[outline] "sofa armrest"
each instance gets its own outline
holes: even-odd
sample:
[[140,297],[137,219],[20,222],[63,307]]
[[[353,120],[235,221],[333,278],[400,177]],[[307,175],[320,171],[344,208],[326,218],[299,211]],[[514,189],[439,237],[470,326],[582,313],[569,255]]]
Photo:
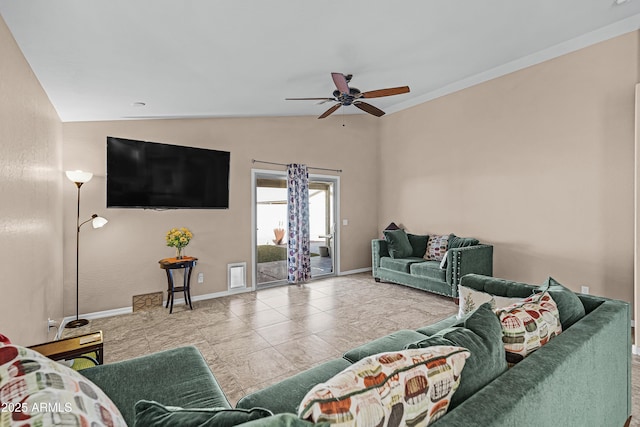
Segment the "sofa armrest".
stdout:
[[386,240],[382,239],[372,239],[372,264],[373,276],[377,278],[377,271],[380,266],[380,257],[389,257],[388,246]]
[[188,408],[207,408],[214,407],[231,409],[231,406],[202,355],[196,347],[187,346],[150,354],[136,358],[83,369],[80,373],[98,386],[113,402],[118,408],[128,425],[133,426],[135,419],[134,407],[136,402],[143,399],[156,401],[164,405]]
[[458,292],[458,286],[462,277],[467,274],[473,273],[488,276],[492,276],[493,272],[493,245],[480,244],[474,246],[457,248],[449,250],[447,256],[446,278],[447,282],[451,287],[453,296],[457,298]]

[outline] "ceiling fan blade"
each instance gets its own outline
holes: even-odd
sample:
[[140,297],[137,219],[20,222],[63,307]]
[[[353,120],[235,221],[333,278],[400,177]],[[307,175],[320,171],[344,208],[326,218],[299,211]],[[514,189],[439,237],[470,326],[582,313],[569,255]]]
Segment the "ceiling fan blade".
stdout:
[[331,101],[335,100],[334,98],[320,97],[316,98],[285,98],[285,100],[318,100],[327,101]]
[[325,118],[334,112],[339,108],[340,108],[342,104],[337,104],[335,105],[326,111],[320,116],[319,115],[318,119],[322,119]]
[[364,92],[361,95],[362,98],[369,98],[382,97],[396,95],[410,92],[409,86],[404,86],[400,87],[390,88]]
[[349,94],[350,90],[347,83],[346,77],[341,73],[337,73],[333,72],[335,73],[331,73],[333,81],[337,88],[341,93],[344,93]]
[[358,101],[353,103],[353,105],[362,110],[377,117],[380,117],[385,114],[385,112],[370,104],[364,102]]

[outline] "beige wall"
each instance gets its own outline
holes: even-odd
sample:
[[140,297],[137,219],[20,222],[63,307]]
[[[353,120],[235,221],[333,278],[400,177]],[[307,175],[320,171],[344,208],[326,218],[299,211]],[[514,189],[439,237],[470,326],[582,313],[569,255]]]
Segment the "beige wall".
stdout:
[[[80,168],[95,172],[95,178],[83,187],[82,217],[95,212],[110,218],[109,224],[99,231],[84,226],[81,237],[80,290],[81,313],[131,306],[131,296],[165,289],[165,278],[156,261],[172,254],[162,238],[168,228],[185,225],[197,234],[187,251],[201,259],[197,269],[205,274],[205,284],[194,286],[194,296],[226,290],[226,263],[247,261],[251,278],[250,168],[270,168],[251,164],[251,158],[341,169],[341,217],[349,220],[349,226],[341,226],[341,270],[346,271],[370,267],[370,241],[387,222],[396,221],[413,232],[470,234],[495,245],[495,276],[540,283],[550,274],[577,291],[581,285],[590,285],[592,293],[633,301],[633,172],[634,86],[639,80],[639,32],[635,32],[377,120],[367,116],[346,116],[344,128],[338,120],[317,121],[311,117],[132,121],[62,124],[4,24],[0,18],[0,143],[2,147],[0,191],[4,199],[0,207],[1,257],[6,278],[1,289],[4,304],[0,316],[0,331],[23,345],[45,340],[47,317],[59,318],[75,311],[75,187],[63,177],[63,170]],[[105,208],[105,139],[109,135],[232,151],[231,209],[219,211],[188,210],[152,211]]]
[[0,116],[0,193],[2,197],[0,204],[0,255],[3,277],[0,287],[0,332],[19,344],[29,345],[47,340],[47,318],[62,320],[62,294],[61,153],[62,143],[61,122],[2,19],[0,18]]
[[494,276],[541,284],[549,275],[575,290],[586,284],[593,294],[633,301],[634,189],[634,86],[638,82],[639,32],[633,32],[386,117],[381,126],[381,165],[379,227],[395,221],[412,232],[447,233],[476,237],[495,246]]
[[[251,168],[270,169],[268,165],[252,164],[252,159],[284,163],[298,162],[318,167],[341,169],[341,217],[349,220],[349,225],[341,226],[341,271],[347,271],[370,267],[370,241],[377,233],[377,198],[376,179],[378,120],[360,115],[344,117],[346,127],[342,125],[342,118],[321,120],[311,117],[125,121],[64,124],[64,168],[89,170],[95,173],[94,179],[82,187],[81,217],[87,218],[94,212],[106,217],[110,221],[102,230],[83,227],[81,237],[80,287],[80,312],[87,313],[131,306],[131,297],[135,295],[166,290],[166,277],[156,261],[174,254],[173,250],[165,246],[164,235],[169,228],[188,226],[196,235],[185,251],[200,259],[195,273],[204,272],[204,284],[193,284],[192,296],[227,291],[227,263],[247,261],[248,267],[247,278],[251,279]],[[111,136],[231,151],[230,210],[175,210],[105,209],[105,156],[106,136]],[[75,187],[70,182],[64,185],[64,284],[65,315],[73,314],[75,301]]]

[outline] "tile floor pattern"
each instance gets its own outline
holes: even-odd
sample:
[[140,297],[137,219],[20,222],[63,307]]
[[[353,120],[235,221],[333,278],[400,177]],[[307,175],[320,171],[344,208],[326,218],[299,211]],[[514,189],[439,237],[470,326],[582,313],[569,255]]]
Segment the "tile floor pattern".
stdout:
[[[374,282],[369,273],[323,279],[300,286],[293,285],[267,289],[209,300],[195,302],[193,312],[181,304],[175,305],[173,314],[162,308],[94,320],[85,328],[104,331],[105,364],[185,345],[194,345],[201,351],[232,406],[243,396],[328,360],[340,357],[346,351],[364,343],[400,329],[415,329],[456,313],[458,308],[451,299],[398,285]],[[633,383],[633,425],[640,425],[640,357],[634,356],[632,361]]]

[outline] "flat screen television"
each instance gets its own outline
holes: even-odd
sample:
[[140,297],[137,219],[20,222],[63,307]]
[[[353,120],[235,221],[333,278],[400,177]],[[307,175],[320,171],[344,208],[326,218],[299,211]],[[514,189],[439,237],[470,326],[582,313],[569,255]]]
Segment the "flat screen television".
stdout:
[[196,209],[229,209],[229,176],[230,152],[134,140],[107,136],[106,194],[107,208]]

